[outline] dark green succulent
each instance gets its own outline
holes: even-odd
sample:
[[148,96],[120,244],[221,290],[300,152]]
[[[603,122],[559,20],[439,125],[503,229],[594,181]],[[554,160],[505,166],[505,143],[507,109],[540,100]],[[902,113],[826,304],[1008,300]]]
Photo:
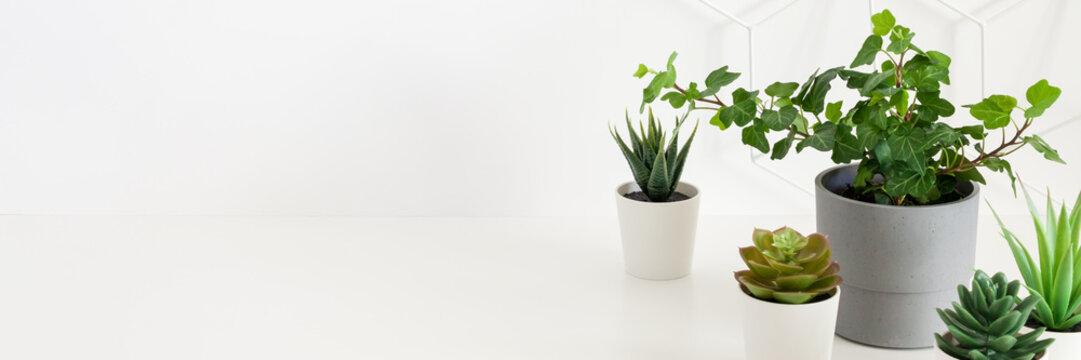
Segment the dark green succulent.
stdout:
[[949,341],[941,334],[934,334],[940,350],[957,359],[980,360],[1028,360],[1047,349],[1054,339],[1037,340],[1046,328],[1038,328],[1026,334],[1020,333],[1035,306],[1041,299],[1039,295],[1032,295],[1021,301],[1017,295],[1021,285],[1019,281],[1007,281],[1005,274],[1000,272],[990,278],[984,271],[977,270],[972,281],[971,289],[958,285],[959,302],[953,302],[953,309],[937,309],[939,316],[945,323],[955,342]]
[[736,271],[735,277],[744,289],[757,298],[765,300],[775,300],[782,303],[793,304],[802,304],[829,293],[842,283],[842,278],[838,275],[839,265],[831,259],[831,251],[826,235],[815,233],[805,237],[791,228],[784,227],[772,232],[762,229],[755,229],[753,236],[754,246],[740,248],[740,253],[749,270]]
[[678,186],[687,156],[688,151],[697,129],[697,125],[681,149],[677,149],[677,143],[679,131],[688,114],[676,120],[676,124],[667,143],[665,131],[650,109],[647,128],[640,121],[637,133],[632,125],[628,115],[625,116],[630,139],[629,147],[614,128],[610,128],[611,135],[615,139],[627,161],[637,184],[651,202],[666,202]]

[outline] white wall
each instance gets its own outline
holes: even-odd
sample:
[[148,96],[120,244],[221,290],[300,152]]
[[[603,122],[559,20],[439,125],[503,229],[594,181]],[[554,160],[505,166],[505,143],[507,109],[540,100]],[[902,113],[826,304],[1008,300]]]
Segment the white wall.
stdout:
[[[95,1],[0,1],[0,214],[314,214],[378,216],[611,215],[613,187],[630,175],[604,126],[622,121],[624,108],[636,108],[643,82],[630,76],[639,61],[660,66],[670,51],[678,50],[681,81],[698,80],[723,63],[747,71],[746,31],[694,0],[410,1]],[[1081,75],[1074,35],[1081,33],[1081,2],[1026,0],[987,22],[987,90],[1022,97],[1026,86],[1045,77],[1064,90],[1062,98],[1036,127],[1074,165],[1063,167],[1020,152],[1014,164],[1035,187],[1051,186],[1062,198],[1081,189],[1081,145],[1067,136],[1081,127],[1067,121],[1081,115]],[[777,80],[801,80],[817,67],[848,64],[869,30],[867,1],[801,0],[755,30],[755,87]],[[703,187],[705,214],[813,212],[812,198],[752,165],[737,132],[720,132],[703,123],[684,178]],[[979,34],[976,25],[933,0],[879,1],[873,6],[891,8],[900,23],[914,28],[918,45],[953,55],[953,84],[945,93],[957,106],[979,99]],[[815,172],[830,163],[822,156],[802,155],[764,165],[809,187]],[[783,7],[788,1],[715,1],[752,24]],[[982,19],[1014,1],[951,1]],[[994,176],[988,198],[1004,206],[1016,205],[1002,176]],[[961,112],[951,122],[972,121]],[[746,76],[734,85],[748,86]]]

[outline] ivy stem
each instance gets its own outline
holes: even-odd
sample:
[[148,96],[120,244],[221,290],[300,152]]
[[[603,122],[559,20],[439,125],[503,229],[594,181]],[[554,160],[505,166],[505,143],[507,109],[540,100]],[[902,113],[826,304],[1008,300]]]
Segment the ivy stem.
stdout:
[[[717,105],[721,107],[728,107],[718,98],[715,100],[713,100],[705,98],[698,98],[700,99],[696,99],[696,101],[700,101]],[[674,85],[675,90],[676,90],[682,94],[686,94],[686,91],[677,84]]]
[[1024,145],[1023,141],[1019,142],[1021,135],[1026,129],[1030,127],[1032,123],[1032,119],[1026,119],[1026,121],[1019,131],[1017,131],[1011,139],[1007,142],[1004,135],[1002,144],[997,148],[989,152],[983,153],[972,161],[965,161],[963,157],[961,163],[954,167],[939,173],[940,174],[947,174],[966,171],[974,167],[980,166],[982,161],[992,158],[998,158],[1009,154],[1019,149],[1019,147],[1007,150],[1010,147],[1016,145]]

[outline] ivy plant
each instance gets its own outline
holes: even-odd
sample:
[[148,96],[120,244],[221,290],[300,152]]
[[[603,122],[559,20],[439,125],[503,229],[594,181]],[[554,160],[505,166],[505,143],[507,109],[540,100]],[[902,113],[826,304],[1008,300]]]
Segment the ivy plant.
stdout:
[[[1042,79],[1026,91],[1027,107],[1021,107],[1016,98],[1006,95],[992,95],[975,104],[964,106],[979,123],[957,127],[943,121],[958,111],[952,103],[941,97],[941,88],[950,84],[950,57],[939,51],[924,51],[912,42],[916,33],[897,23],[888,9],[871,17],[873,29],[849,65],[816,71],[805,82],[773,82],[762,91],[739,88],[731,92],[731,102],[726,104],[716,95],[721,86],[731,83],[740,74],[729,72],[725,66],[710,73],[702,90],[694,82],[683,88],[675,83],[674,53],[664,71],[656,71],[640,64],[636,76],[654,75],[643,94],[643,107],[660,97],[673,107],[714,112],[710,123],[724,130],[734,126],[741,128],[742,142],[776,159],[782,159],[794,149],[798,153],[808,148],[830,153],[832,161],[839,164],[858,162],[858,171],[851,187],[844,195],[862,201],[894,205],[923,205],[950,202],[963,196],[955,190],[959,179],[985,184],[982,169],[1005,173],[1015,182],[1016,177],[1011,165],[1004,157],[1028,145],[1049,160],[1064,163],[1057,152],[1040,137],[1025,132],[1060,96],[1061,90]],[[839,79],[849,89],[859,93],[859,100],[846,109],[842,101],[827,102],[834,81]],[[772,132],[784,134],[771,144],[767,134]]]

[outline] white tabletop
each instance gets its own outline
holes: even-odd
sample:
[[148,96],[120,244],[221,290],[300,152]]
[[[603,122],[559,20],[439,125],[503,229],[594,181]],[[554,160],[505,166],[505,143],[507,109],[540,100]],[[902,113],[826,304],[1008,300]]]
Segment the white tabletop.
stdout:
[[[0,359],[724,359],[741,359],[743,352],[733,272],[741,266],[735,247],[748,244],[752,227],[813,229],[813,217],[702,217],[693,274],[685,279],[663,282],[640,280],[624,274],[616,218],[405,218],[383,219],[336,217],[189,217],[1,216],[0,221]],[[977,266],[1016,274],[1007,249],[989,218],[982,218]],[[930,350],[897,351],[865,347],[837,338],[834,359],[910,359],[930,356]],[[1021,216],[1012,224],[1029,226]]]

